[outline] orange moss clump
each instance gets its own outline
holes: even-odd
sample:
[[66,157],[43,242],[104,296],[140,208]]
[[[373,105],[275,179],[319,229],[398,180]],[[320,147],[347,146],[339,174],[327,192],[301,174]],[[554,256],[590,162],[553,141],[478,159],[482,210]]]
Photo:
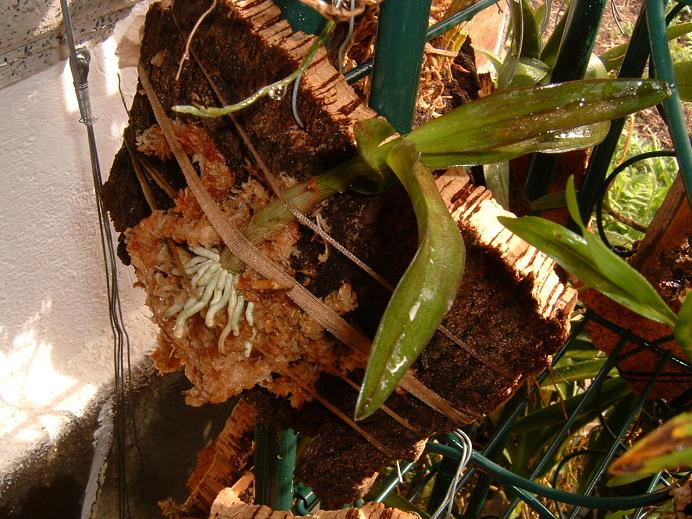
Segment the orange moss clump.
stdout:
[[[175,318],[166,318],[165,313],[175,304],[184,304],[191,295],[172,255],[178,254],[183,264],[193,257],[188,247],[199,245],[221,251],[223,244],[188,188],[178,194],[174,207],[166,211],[155,211],[126,233],[127,246],[136,272],[138,283],[147,293],[146,303],[152,312],[152,319],[160,328],[157,349],[150,355],[161,374],[182,369],[194,386],[186,394],[187,404],[219,403],[259,384],[278,395],[290,397],[292,405],[297,406],[309,399],[321,371],[344,374],[358,366],[356,358],[349,355],[311,318],[303,313],[285,294],[248,269],[241,274],[237,287],[248,301],[254,302],[254,328],[245,321],[239,322],[239,336],[229,335],[220,351],[218,344],[220,334],[228,322],[227,312],[219,312],[209,328],[205,323],[206,309],[187,319],[184,336],[174,337]],[[176,123],[176,136],[200,170],[202,182],[231,222],[243,229],[255,211],[268,204],[270,197],[263,185],[251,177],[238,188],[234,186],[234,177],[213,142],[202,128],[191,124]],[[294,222],[258,246],[263,253],[287,272],[293,274],[291,262],[299,236],[298,226]],[[138,139],[139,151],[166,159],[169,155],[161,133],[154,128]],[[328,295],[325,302],[342,315],[356,308],[356,296],[347,283],[336,292]],[[169,239],[175,243],[173,250],[166,244]]]

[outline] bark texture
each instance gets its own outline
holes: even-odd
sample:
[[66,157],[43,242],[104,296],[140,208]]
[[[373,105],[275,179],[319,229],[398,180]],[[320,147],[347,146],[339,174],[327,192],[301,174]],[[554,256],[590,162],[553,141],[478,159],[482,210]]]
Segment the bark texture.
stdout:
[[[501,404],[531,375],[543,369],[568,334],[570,313],[576,301],[576,293],[559,282],[552,261],[504,229],[495,218],[504,213],[484,188],[474,187],[460,170],[441,175],[437,182],[467,244],[466,274],[456,300],[444,323],[462,342],[463,349],[438,332],[412,369],[425,385],[473,417],[481,417]],[[380,466],[397,458],[416,458],[423,440],[432,434],[451,430],[454,425],[408,394],[394,394],[386,404],[400,421],[381,411],[359,424],[360,433],[314,401],[295,411],[267,396],[258,407],[258,420],[280,420],[314,438],[301,459],[297,475],[315,490],[327,506],[339,506],[363,495]],[[299,108],[306,129],[299,128],[290,112],[290,95],[278,101],[265,98],[237,115],[254,144],[275,175],[284,171],[300,181],[324,171],[354,154],[353,123],[373,115],[332,67],[322,49],[300,83]],[[191,45],[209,75],[232,103],[297,69],[313,39],[292,32],[271,1],[225,1],[202,24]],[[414,214],[403,189],[397,188],[377,197],[347,193],[331,198],[319,211],[332,235],[395,285],[415,252],[417,238]],[[206,105],[219,105],[204,74],[191,58],[176,81],[175,76],[184,46],[185,36],[209,3],[205,1],[180,1],[173,5],[155,4],[148,15],[141,58],[163,107],[194,102]],[[372,337],[390,294],[334,251],[323,261],[324,245],[303,229],[292,261],[297,279],[321,298],[348,283],[358,297],[358,308],[344,317]],[[125,150],[118,154],[103,196],[118,231],[124,231],[150,215]],[[236,187],[258,171],[227,119],[203,119],[195,122],[203,127],[235,175]],[[358,392],[341,377],[323,374],[316,386],[319,394],[347,416],[351,416]],[[133,139],[155,122],[145,96],[135,97],[126,139]],[[176,348],[197,347],[186,342],[166,350],[172,369],[190,369],[195,357],[182,355]],[[174,161],[157,164],[170,183],[181,188],[184,183]],[[363,431],[385,447],[377,449],[363,437]],[[155,192],[163,209],[171,205],[159,190]],[[195,366],[203,379],[206,365]],[[350,375],[355,382],[362,376],[357,370]],[[127,261],[127,252],[121,248],[121,257]]]

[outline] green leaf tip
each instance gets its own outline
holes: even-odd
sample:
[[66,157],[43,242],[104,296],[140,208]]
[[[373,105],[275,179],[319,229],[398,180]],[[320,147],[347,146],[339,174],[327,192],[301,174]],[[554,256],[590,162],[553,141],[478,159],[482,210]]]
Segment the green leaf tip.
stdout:
[[[616,302],[647,318],[674,328],[677,318],[670,308],[647,280],[629,264],[609,249],[598,236],[586,230],[581,222],[583,237],[556,223],[537,217],[527,216],[520,218],[497,217],[499,221],[512,232],[549,256],[573,275]],[[568,207],[573,218],[579,218],[573,183],[568,183],[567,196]]]
[[465,248],[459,231],[440,195],[430,170],[421,163],[414,145],[409,142],[403,141],[395,144],[387,156],[387,163],[406,189],[411,199],[418,224],[419,244],[416,254],[397,286],[383,315],[373,341],[366,370],[355,411],[355,419],[360,420],[372,414],[382,405],[429,341],[456,297],[464,270]]

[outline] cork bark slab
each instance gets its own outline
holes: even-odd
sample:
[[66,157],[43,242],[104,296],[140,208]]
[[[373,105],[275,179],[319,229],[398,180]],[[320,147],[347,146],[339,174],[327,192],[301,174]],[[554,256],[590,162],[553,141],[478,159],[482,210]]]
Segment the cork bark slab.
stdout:
[[[473,186],[465,174],[451,170],[438,178],[437,184],[464,238],[467,247],[466,270],[456,301],[443,323],[463,341],[464,345],[507,370],[509,376],[499,373],[478,360],[438,332],[413,367],[419,379],[465,412],[478,417],[498,407],[531,375],[545,369],[551,356],[565,340],[568,332],[568,320],[577,300],[577,292],[564,286],[556,274],[553,261],[505,229],[497,220],[498,215],[512,215],[500,207],[485,188]],[[314,406],[302,411],[296,425],[315,437],[306,450],[296,473],[331,505],[361,497],[367,491],[378,468],[399,458],[415,459],[426,437],[451,430],[453,426],[407,395],[394,395],[386,402],[389,407],[407,419],[416,432],[406,429],[381,412],[358,424],[392,451],[390,455],[378,451],[341,422]],[[354,408],[356,393],[340,380],[324,378],[321,390],[347,414]],[[305,425],[308,420],[320,425]]]
[[[288,512],[274,511],[265,505],[252,505],[244,503],[231,488],[226,488],[219,494],[212,507],[210,519],[294,519],[298,517]],[[360,508],[349,508],[337,510],[320,510],[313,514],[304,517],[311,519],[415,519],[417,515],[394,508],[387,507],[381,503],[367,503]]]
[[[441,176],[437,182],[467,244],[466,274],[453,308],[444,323],[476,357],[437,333],[413,368],[420,381],[470,415],[479,418],[504,402],[527,377],[541,370],[567,337],[569,316],[577,296],[560,282],[549,259],[503,229],[495,218],[504,213],[484,188],[474,187],[458,170]],[[322,50],[300,84],[299,105],[306,129],[299,129],[291,114],[289,97],[279,101],[263,99],[238,115],[258,150],[275,173],[285,171],[300,180],[319,173],[355,154],[352,124],[373,115],[329,63]],[[386,404],[410,423],[407,429],[380,412],[360,425],[388,449],[380,452],[318,404],[312,403],[288,417],[295,427],[315,438],[304,454],[297,474],[328,504],[339,505],[363,494],[379,466],[396,458],[415,457],[427,436],[451,429],[454,425],[409,395],[394,395]],[[192,47],[225,98],[234,102],[295,70],[307,51],[311,38],[292,32],[271,1],[235,2],[226,0],[202,24]],[[415,252],[417,236],[414,215],[403,189],[393,189],[381,196],[365,196],[349,193],[331,198],[320,211],[333,236],[395,284]],[[177,82],[175,76],[185,43],[178,27],[186,34],[209,3],[186,0],[171,7],[155,3],[148,15],[141,58],[163,107],[194,102],[206,105],[219,104],[202,70],[190,59]],[[390,295],[347,260],[332,252],[326,262],[318,259],[325,247],[304,230],[294,263],[315,295],[323,297],[347,281],[358,295],[359,307],[346,318],[372,336]],[[118,232],[132,226],[149,214],[125,150],[117,156],[103,195]],[[226,119],[200,121],[236,175],[236,184],[247,178],[249,156]],[[319,384],[319,393],[350,417],[357,393],[341,379],[324,375]],[[155,122],[144,95],[135,97],[126,139],[131,139]],[[164,174],[177,188],[184,184],[174,162],[163,164]],[[502,366],[502,374],[478,359],[478,355]],[[270,405],[259,419],[277,419]],[[166,202],[161,192],[154,192],[163,208]]]

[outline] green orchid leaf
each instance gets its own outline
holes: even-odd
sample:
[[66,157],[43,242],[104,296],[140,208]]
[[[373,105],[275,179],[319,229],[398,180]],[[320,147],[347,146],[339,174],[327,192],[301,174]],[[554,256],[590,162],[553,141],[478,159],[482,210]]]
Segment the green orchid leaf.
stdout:
[[502,147],[537,138],[550,133],[554,135],[597,123],[603,123],[656,104],[667,97],[671,93],[666,83],[655,80],[608,79],[604,80],[584,80],[524,88],[501,90],[474,102],[465,104],[434,120],[428,122],[410,133],[406,138],[415,144],[422,154],[448,154]]
[[[582,401],[585,394],[581,394],[536,410],[517,420],[512,430],[512,434],[543,430],[551,426],[564,423],[565,417],[571,415]],[[604,409],[631,393],[631,386],[619,376],[605,381],[602,385],[597,398],[592,398],[582,409],[580,417],[590,417],[594,418]]]
[[578,206],[573,176],[569,176],[566,187],[566,197],[567,205],[570,216],[578,225],[588,245],[595,267],[599,269],[603,275],[623,289],[628,295],[629,301],[617,301],[639,314],[674,328],[676,319],[675,315],[651,284],[636,270],[606,246],[598,236],[588,231],[582,221]]
[[504,209],[509,210],[510,198],[509,188],[510,174],[508,161],[484,165],[483,170],[484,178],[486,187],[491,191],[495,199]]
[[588,244],[594,264],[601,272],[605,276],[620,287],[627,294],[624,298],[618,299],[612,295],[604,292],[604,294],[631,310],[647,318],[674,328],[676,320],[676,316],[649,282],[636,270],[606,246],[597,235],[587,232],[583,235]]
[[578,205],[577,194],[574,182],[574,177],[570,176],[567,181],[565,196],[565,200],[570,217],[578,226],[582,233],[586,232],[586,229],[584,225]]
[[541,51],[540,60],[547,64],[552,69],[554,66],[559,52],[569,12],[569,9],[565,9],[565,13],[561,18],[543,47],[543,50]]
[[395,129],[382,117],[376,117],[376,118],[360,121],[354,126],[354,134],[356,139],[358,151],[361,156],[373,169],[378,171],[387,167],[386,162],[386,156],[382,158],[378,152],[380,144],[396,133]]
[[674,331],[676,340],[685,353],[688,359],[692,362],[692,298],[688,294],[680,309]]
[[490,63],[494,68],[497,75],[501,68],[503,63],[501,58],[496,54],[486,49],[472,45],[475,52],[480,53],[487,57]]
[[513,77],[521,55],[523,36],[522,4],[514,0],[508,3],[511,10],[511,23],[512,25],[510,45],[502,64],[498,72],[497,83],[499,89],[504,89],[508,87]]
[[556,192],[550,193],[530,202],[530,211],[542,211],[562,208],[566,207],[565,191]]
[[608,78],[608,72],[605,66],[601,60],[598,56],[592,53],[589,60],[585,74],[584,78],[588,80],[593,79],[603,79]]
[[619,479],[609,481],[608,486],[614,486],[655,474],[662,470],[678,471],[692,469],[692,413],[688,412],[679,415],[668,421],[663,425],[640,440],[610,466],[609,473],[616,475]]
[[364,194],[373,194],[381,192],[390,183],[392,176],[386,163],[386,156],[379,152],[381,143],[396,133],[393,127],[382,117],[360,121],[354,127],[354,134],[356,139],[358,151],[361,157],[372,170],[369,175],[360,177],[351,183],[350,188]]
[[443,169],[455,166],[465,166],[486,164],[504,161],[533,152],[552,153],[558,153],[591,147],[601,142],[607,134],[610,126],[608,121],[572,129],[568,131],[548,131],[537,137],[509,145],[495,148],[484,148],[480,150],[474,150],[446,153],[423,153],[420,158],[427,166],[433,169]]
[[[620,68],[626,52],[628,44],[621,44],[610,49],[599,56],[608,71],[616,71]],[[692,22],[687,22],[669,26],[667,30],[667,36],[669,41],[685,35],[692,32]]]
[[553,222],[536,217],[527,216],[520,218],[499,217],[500,222],[512,232],[552,258],[570,273],[603,294],[642,316],[674,327],[675,316],[646,279],[621,258],[607,248],[596,235],[587,232],[583,237]]
[[594,378],[606,362],[606,358],[600,358],[576,363],[553,370],[550,375],[541,385],[541,387],[551,387],[555,384],[559,383],[580,381]]
[[[541,50],[540,24],[536,20],[535,14],[528,0],[521,0],[521,16],[523,28],[522,35],[522,44],[520,58],[528,58],[539,59]],[[516,0],[512,3],[519,4]]]
[[679,94],[682,101],[688,102],[692,102],[692,61],[686,61],[673,64]]
[[395,145],[388,155],[387,162],[409,194],[418,223],[419,245],[415,256],[399,282],[383,315],[373,341],[355,412],[356,419],[362,419],[373,413],[386,400],[404,374],[417,358],[434,333],[445,314],[454,302],[463,274],[465,258],[465,247],[459,231],[439,193],[430,170],[423,165],[413,144],[405,141]]
[[514,88],[529,87],[541,83],[544,79],[549,78],[550,72],[550,67],[546,64],[539,60],[534,58],[521,58],[516,67],[514,75],[508,87]]

